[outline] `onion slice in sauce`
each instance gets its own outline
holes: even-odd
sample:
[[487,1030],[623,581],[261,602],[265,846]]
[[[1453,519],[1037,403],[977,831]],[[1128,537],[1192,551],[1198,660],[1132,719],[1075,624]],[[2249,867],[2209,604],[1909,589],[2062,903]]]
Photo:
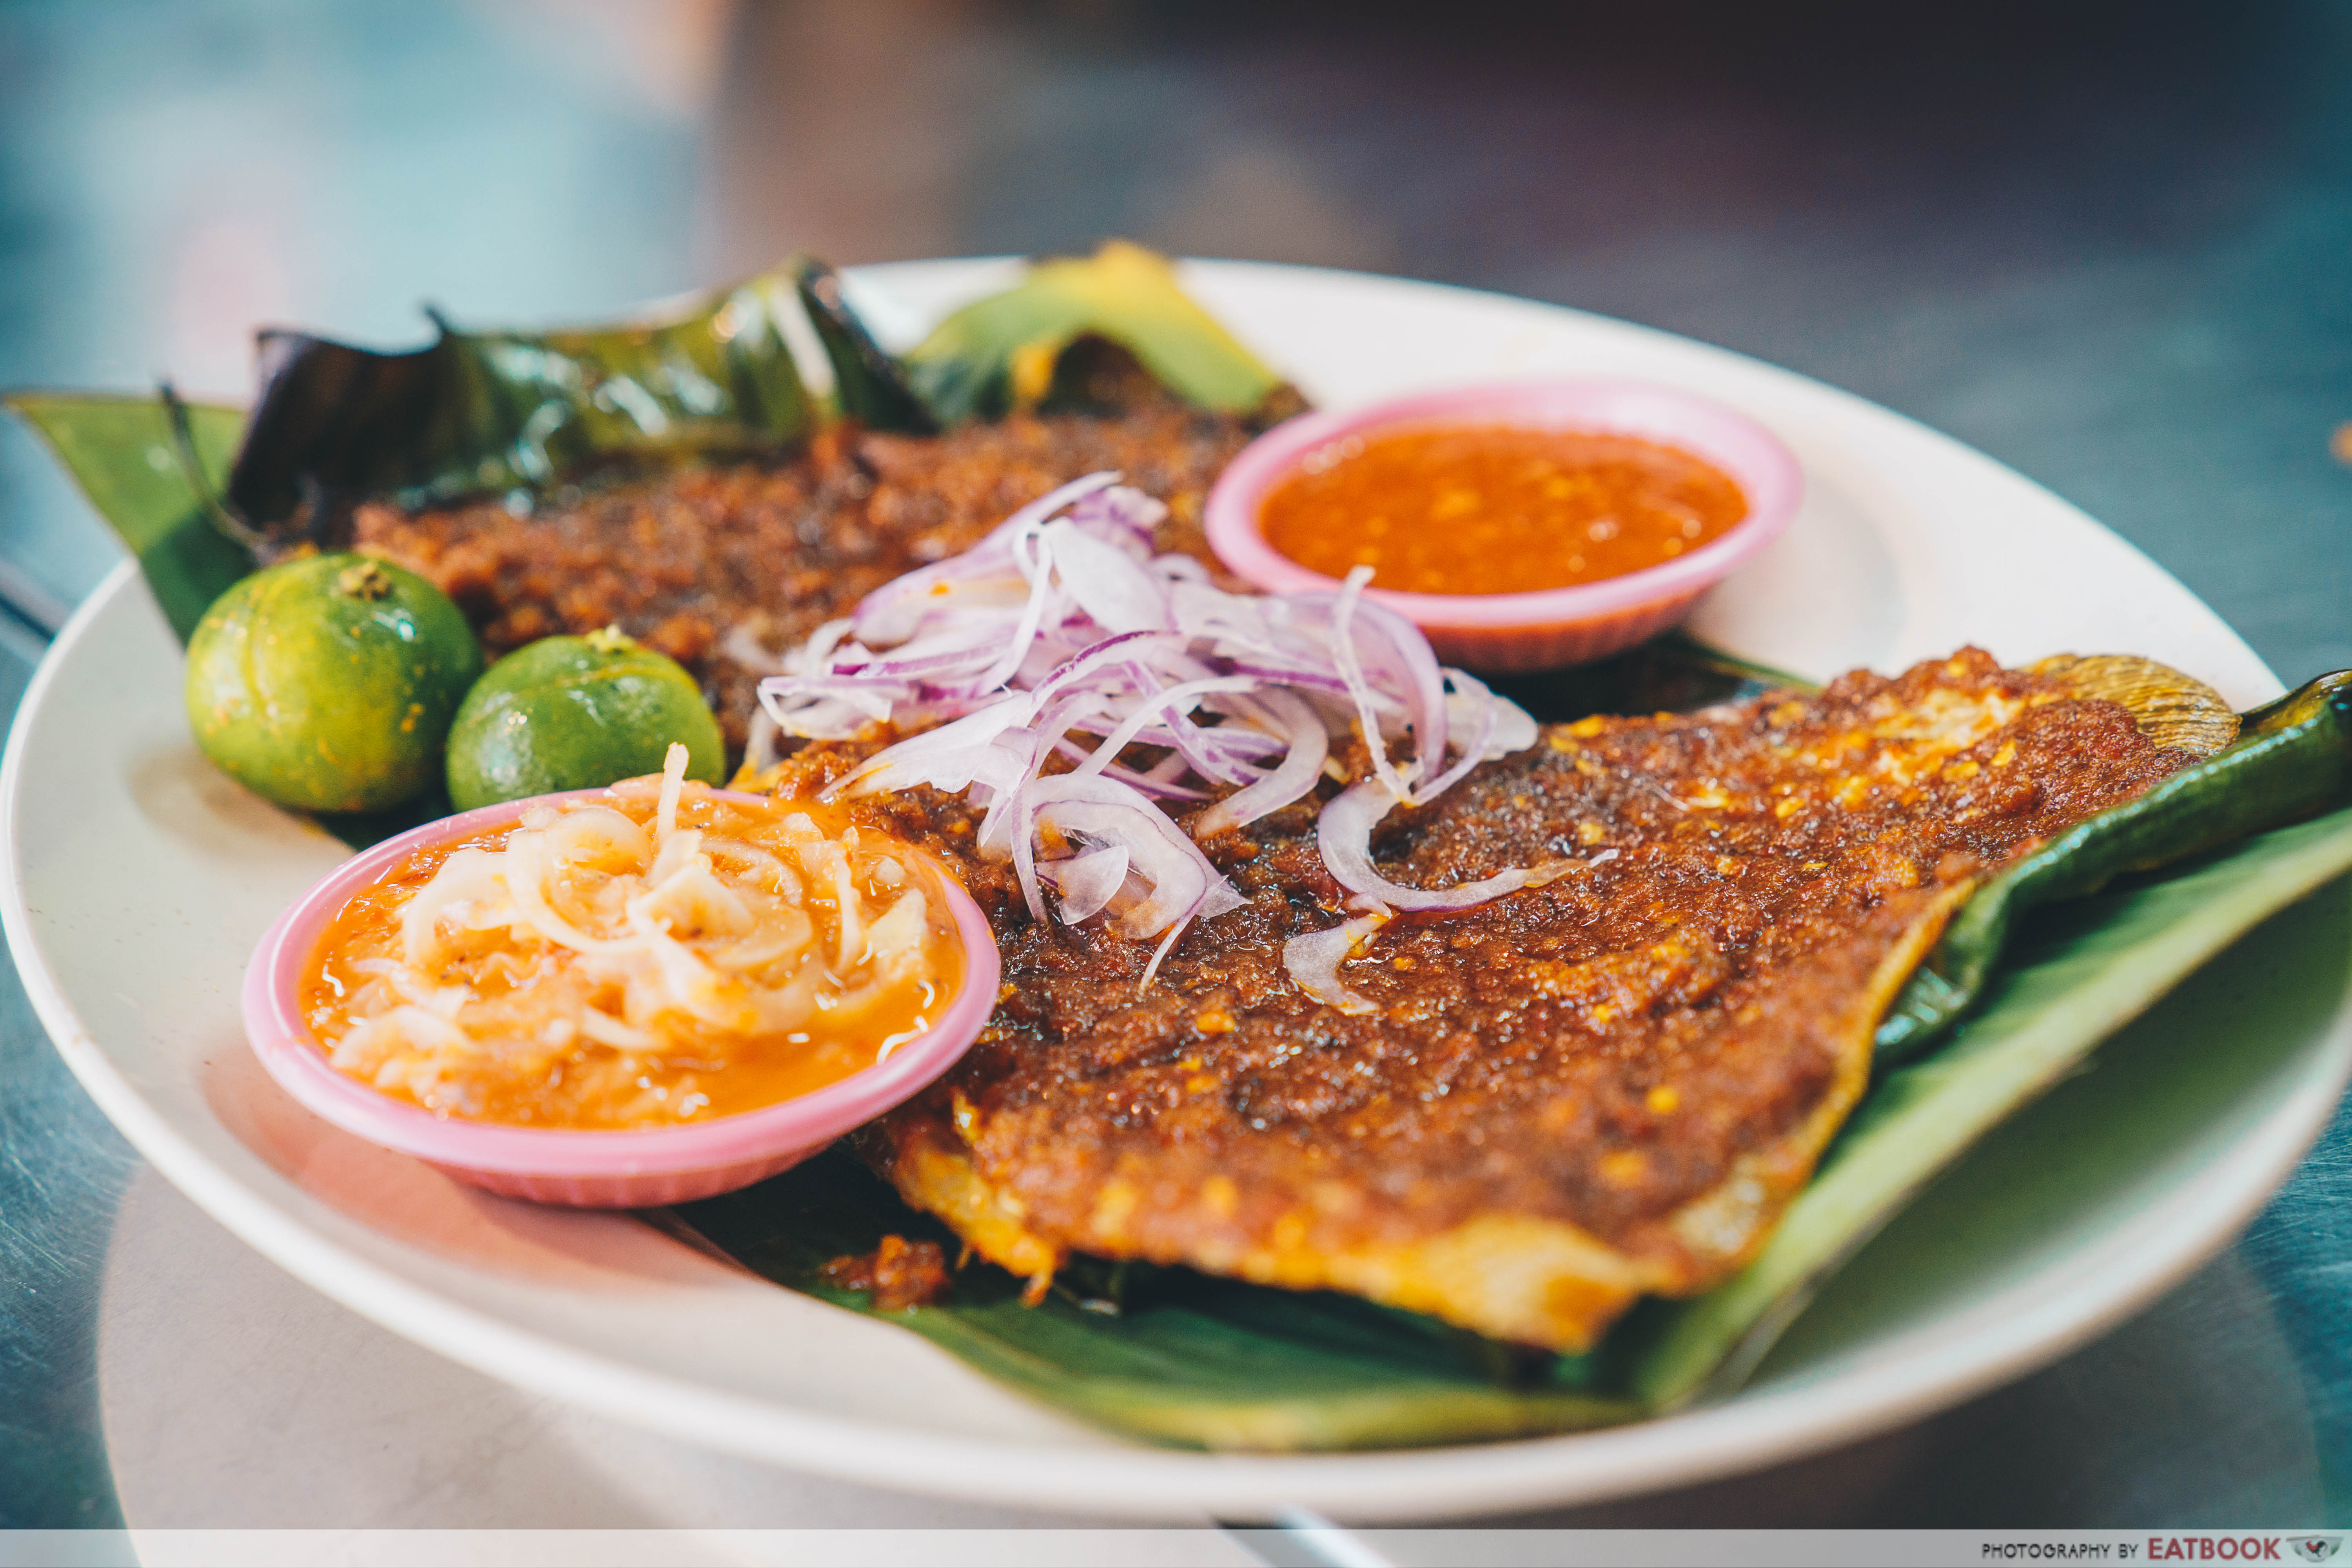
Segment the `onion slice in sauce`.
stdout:
[[1397,803],[1378,780],[1365,780],[1343,791],[1324,807],[1318,823],[1318,842],[1324,862],[1335,879],[1356,893],[1376,899],[1397,909],[1420,911],[1457,910],[1476,906],[1522,888],[1538,886],[1583,865],[1580,860],[1558,859],[1535,868],[1512,868],[1486,879],[1441,889],[1417,889],[1387,880],[1380,875],[1370,858],[1370,836]]
[[1308,995],[1345,1014],[1359,1015],[1378,1011],[1377,1005],[1348,987],[1339,975],[1339,968],[1369,937],[1379,931],[1392,916],[1384,910],[1377,910],[1329,929],[1292,938],[1284,946],[1284,965],[1295,983]]

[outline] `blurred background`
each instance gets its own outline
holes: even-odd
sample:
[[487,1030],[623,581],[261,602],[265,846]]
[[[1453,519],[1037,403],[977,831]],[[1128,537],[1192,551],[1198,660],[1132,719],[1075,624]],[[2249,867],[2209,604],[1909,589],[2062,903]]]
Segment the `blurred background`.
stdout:
[[[2084,505],[2186,577],[2288,679],[2352,663],[2352,617],[2317,639],[2298,627],[2352,596],[2352,551],[2296,552],[2293,522],[2347,518],[2347,473],[2328,441],[2352,413],[2352,11],[2333,0],[2232,6],[2095,0],[1924,7],[1861,4],[1230,4],[1216,0],[425,0],[364,5],[265,0],[0,2],[0,384],[138,385],[166,374],[193,392],[243,396],[255,324],[287,321],[392,345],[418,340],[422,300],[478,324],[585,316],[753,270],[797,246],[853,261],[1082,247],[1116,233],[1182,253],[1370,268],[1528,295],[1688,332],[1822,377],[1953,432]],[[0,546],[58,603],[74,600],[111,557],[14,427],[0,435]]]
[[[253,0],[0,0],[0,385],[142,387],[167,375],[189,392],[242,400],[256,325],[290,322],[390,347],[420,342],[425,301],[467,323],[588,318],[751,271],[800,247],[839,262],[1077,247],[1119,234],[1180,253],[1369,268],[1532,296],[1698,336],[1838,384],[1950,432],[2059,491],[2148,551],[2232,622],[2290,684],[2352,659],[2352,8],[2332,0],[2231,6],[2095,0],[1923,7],[1882,4],[1241,4],[1213,0],[413,0],[374,5]],[[0,1524],[110,1517],[84,1359],[109,1219],[136,1161],[65,1079],[8,978],[0,990]],[[2061,1369],[1955,1417],[2010,1458],[1951,1494],[1952,1522],[1975,1521],[2021,1489],[2134,1522],[2184,1505],[2168,1478],[2253,1463],[2242,1432],[2171,1430],[2154,1394],[2146,1443],[2091,1455],[2052,1437],[2118,1379],[2159,1378],[2167,1338],[2259,1310],[2294,1354],[2337,1507],[2352,1440],[2341,1199],[2352,1143],[2342,1125],[2234,1256],[2224,1296],[2195,1299],[2098,1373]],[[0,705],[14,701],[43,640],[117,552],[20,427],[0,425]],[[2233,1523],[2279,1501],[2252,1473],[2190,1509]],[[1766,1507],[1753,1486],[1723,1507]]]

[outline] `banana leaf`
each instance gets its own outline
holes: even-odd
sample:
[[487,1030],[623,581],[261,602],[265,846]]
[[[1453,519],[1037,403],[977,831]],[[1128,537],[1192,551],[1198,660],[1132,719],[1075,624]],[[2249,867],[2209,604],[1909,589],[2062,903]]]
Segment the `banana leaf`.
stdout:
[[935,433],[939,424],[913,387],[899,362],[884,351],[845,299],[837,272],[822,260],[803,255],[787,261],[807,318],[826,353],[835,375],[835,401],[840,414],[874,429],[916,434]]
[[839,1289],[820,1272],[828,1258],[874,1250],[885,1234],[940,1241],[951,1258],[960,1244],[933,1219],[915,1213],[845,1151],[835,1149],[755,1188],[671,1210],[656,1221],[719,1248],[761,1275],[833,1303],[898,1322],[1031,1397],[1110,1427],[1155,1441],[1221,1448],[1278,1449],[1413,1445],[1596,1425],[1638,1414],[1629,1401],[1583,1388],[1584,1363],[1551,1357],[1516,1378],[1499,1365],[1511,1352],[1431,1321],[1336,1294],[1282,1292],[1172,1268],[1120,1301],[1079,1270],[1034,1307],[1022,1305],[1022,1281],[982,1263],[957,1273],[951,1303],[877,1312],[863,1293]]
[[414,507],[475,494],[532,490],[597,468],[691,457],[785,450],[807,436],[817,416],[786,344],[784,317],[798,307],[798,280],[785,268],[702,296],[677,312],[624,323],[540,332],[455,331],[436,316],[437,341],[412,353],[384,353],[281,330],[259,336],[259,392],[247,438],[227,481],[226,502],[275,552],[306,542],[335,548],[353,504],[379,497]]
[[2092,893],[2116,877],[2172,863],[2313,813],[2352,794],[2352,671],[2321,679],[2243,718],[2240,740],[2219,754],[2168,779],[2139,798],[2078,825],[2011,868],[1970,900],[1930,959],[1899,997],[1875,1038],[1877,1059],[1882,1065],[1910,1058],[1967,1010],[1985,986],[2011,931],[2021,915],[2035,906]]
[[781,312],[796,307],[801,277],[788,267],[709,295],[667,318],[540,333],[441,331],[433,346],[409,353],[383,353],[285,331],[260,334],[260,395],[254,412],[178,403],[167,390],[152,395],[27,392],[0,399],[40,435],[138,561],[168,620],[184,642],[214,598],[260,563],[303,544],[340,547],[352,505],[383,497],[413,506],[477,493],[530,489],[601,467],[701,455],[775,451],[803,438],[818,417],[785,345]]
[[164,397],[58,393],[20,393],[0,399],[45,441],[138,562],[169,623],[184,643],[214,599],[254,568],[249,547],[219,526],[212,501],[225,479],[246,419],[238,409],[196,405],[171,405]]
[[944,426],[1034,406],[1050,399],[1066,350],[1084,338],[1104,338],[1127,352],[1155,379],[1182,398],[1208,408],[1234,413],[1255,411],[1279,388],[1281,379],[1180,289],[1166,259],[1130,243],[1113,240],[1089,258],[1063,258],[1040,262],[1014,289],[967,306],[948,318],[904,359],[908,376],[935,418]]
[[[246,421],[242,410],[175,402],[167,394],[151,396],[28,393],[0,399],[44,439],[136,559],[168,623],[184,644],[215,598],[255,568],[250,542],[236,537],[235,521],[222,519],[217,496]],[[446,797],[437,785],[420,798],[388,811],[364,814],[308,814],[327,830],[356,849],[449,813]]]
[[[2262,921],[2352,868],[2352,808],[2311,815],[2352,795],[2352,677],[2336,676],[2248,717],[2247,738],[2142,798],[2066,834],[1978,894],[2000,918],[1952,933],[1943,974],[1967,976],[1967,999],[1899,1038],[1910,1049],[1943,1031],[1939,1049],[1887,1066],[1758,1258],[1716,1290],[1683,1302],[1646,1302],[1588,1356],[1551,1358],[1497,1345],[1410,1314],[1327,1293],[1290,1293],[1172,1269],[1122,1270],[1082,1260],[1036,1308],[1020,1305],[1021,1282],[982,1262],[961,1270],[948,1301],[885,1314],[819,1272],[829,1258],[871,1251],[887,1234],[959,1244],[839,1151],[756,1187],[660,1216],[785,1286],[901,1323],[1036,1401],[1140,1439],[1210,1448],[1311,1450],[1492,1440],[1622,1422],[1736,1391],[1830,1275],[1993,1128],[2082,1067],[2095,1047]],[[1616,667],[1622,692],[1685,662],[1669,647]],[[1717,681],[1751,682],[1770,673],[1717,659]],[[2157,879],[2147,868],[2195,858],[2188,868]],[[2027,919],[2035,905],[2063,897],[2075,901]]]
[[1633,1367],[1630,1391],[1647,1406],[1663,1409],[1737,1388],[1827,1278],[1946,1168],[2002,1121],[2079,1068],[2098,1041],[2124,1026],[2197,968],[2270,916],[2352,868],[2352,809],[2267,833],[2195,869],[2065,907],[2028,931],[2017,954],[1984,980],[1978,1007],[1937,1050],[1884,1072],[1758,1259],[1715,1291],[1654,1314]]
[[[905,365],[884,352],[847,304],[834,269],[805,255],[662,316],[553,331],[457,331],[436,316],[437,341],[412,353],[384,353],[284,330],[260,334],[258,400],[252,414],[154,395],[25,392],[0,400],[36,428],[137,559],[174,630],[184,640],[215,596],[257,565],[300,546],[341,547],[355,504],[378,498],[412,507],[487,493],[530,492],[598,472],[688,458],[764,454],[790,448],[836,412],[874,428],[917,433],[1013,405],[1012,366],[1042,367],[1049,384],[1062,351],[1079,335],[1100,334],[1128,348],[1171,389],[1207,406],[1257,408],[1277,380],[1178,289],[1165,261],[1116,241],[1093,260],[1048,261],[1013,289],[959,311]],[[834,407],[812,401],[787,345],[793,310],[803,310],[835,373]]]

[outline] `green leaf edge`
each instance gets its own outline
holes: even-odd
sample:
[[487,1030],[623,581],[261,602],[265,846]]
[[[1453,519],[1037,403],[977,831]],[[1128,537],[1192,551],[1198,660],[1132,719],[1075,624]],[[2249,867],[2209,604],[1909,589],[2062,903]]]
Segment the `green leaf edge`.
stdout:
[[[2104,1041],[2268,917],[2352,869],[2352,808],[2262,836],[2223,859],[2144,889],[2111,896],[2105,918],[2073,936],[2065,953],[2001,973],[1980,1008],[1932,1056],[1893,1070],[1877,1082],[1759,1256],[1727,1283],[1676,1307],[1633,1375],[1633,1390],[1644,1404],[1662,1410],[1738,1388],[1827,1276],[1859,1250],[1931,1180],[2009,1116],[2063,1080]],[[2053,997],[2037,994],[2033,980],[2054,963],[2119,942],[2128,943],[2089,982]],[[2154,930],[2133,930],[2145,918]]]
[[[26,423],[68,472],[84,496],[137,561],[174,633],[184,644],[215,597],[253,569],[248,553],[216,527],[184,465],[165,405],[158,395],[30,391],[0,395],[0,404]],[[184,405],[203,479],[217,495],[245,424],[242,411],[215,405]]]
[[1905,987],[1876,1033],[1875,1048],[1881,1067],[1916,1058],[1973,1005],[1993,974],[2013,927],[2036,907],[2095,893],[2118,876],[2175,863],[2321,811],[2352,794],[2352,670],[2324,676],[2245,717],[2242,737],[2226,749],[2168,777],[2142,795],[2078,824],[2002,871],[1963,907],[1929,960]]
[[1040,377],[1029,398],[1015,384],[1023,362],[1049,365],[1080,336],[1099,336],[1128,349],[1151,375],[1177,395],[1200,406],[1232,413],[1255,411],[1281,384],[1279,376],[1180,288],[1168,260],[1127,242],[1112,241],[1091,258],[1055,258],[1035,263],[1015,287],[962,307],[946,318],[902,360],[908,377],[942,426],[1004,414],[1043,394],[1051,377]]

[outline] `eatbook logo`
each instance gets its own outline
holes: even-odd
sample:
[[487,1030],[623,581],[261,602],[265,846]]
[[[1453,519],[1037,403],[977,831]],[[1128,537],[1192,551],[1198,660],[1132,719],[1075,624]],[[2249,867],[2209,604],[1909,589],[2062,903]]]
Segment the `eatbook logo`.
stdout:
[[2291,1540],[2289,1543],[2295,1556],[2307,1563],[2317,1563],[2330,1561],[2337,1555],[2343,1542],[2342,1536],[2311,1536]]

